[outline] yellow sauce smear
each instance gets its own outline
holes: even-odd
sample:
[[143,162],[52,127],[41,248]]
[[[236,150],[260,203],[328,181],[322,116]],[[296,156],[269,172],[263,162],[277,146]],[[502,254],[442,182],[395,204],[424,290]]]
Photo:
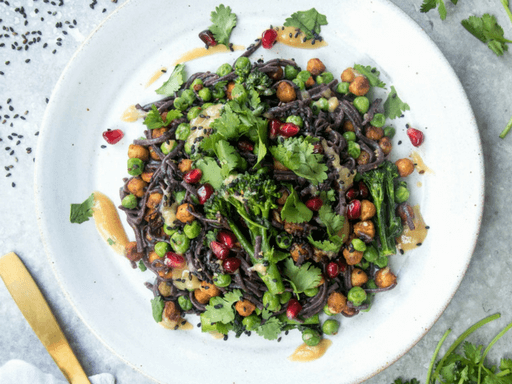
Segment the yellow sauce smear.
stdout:
[[167,71],[167,68],[163,67],[162,67],[153,74],[146,84],[146,88],[153,84],[156,81]]
[[124,111],[121,117],[121,120],[125,122],[134,122],[138,120],[140,118],[144,116],[144,113],[139,110],[135,108],[135,105],[131,105]]
[[125,247],[128,242],[128,238],[121,222],[117,209],[111,200],[101,192],[95,191],[94,196],[93,217],[98,231],[101,236],[112,248],[117,253],[121,255],[125,255]]
[[413,208],[414,213],[414,217],[413,221],[415,228],[414,230],[409,229],[408,225],[404,225],[404,230],[402,234],[398,240],[398,247],[404,251],[408,251],[412,249],[416,248],[423,243],[428,233],[428,230],[421,214],[419,205],[415,205]]
[[[211,47],[207,49],[204,47],[200,47],[192,49],[185,53],[176,60],[173,64],[174,65],[182,63],[193,60],[198,58],[207,56],[212,55],[217,53],[230,52],[230,48],[229,48],[222,44],[218,44],[218,45]],[[236,51],[245,49],[245,47],[240,45],[233,45],[232,49]]]
[[305,344],[303,344],[296,349],[293,354],[288,357],[288,360],[293,361],[303,362],[307,362],[312,361],[318,359],[324,355],[328,348],[332,345],[332,341],[328,339],[322,339],[318,345],[314,346],[308,346]]
[[296,38],[295,36],[297,32],[295,27],[279,27],[274,29],[278,32],[277,38],[277,42],[293,47],[297,48],[308,49],[317,49],[328,45],[325,40],[317,41],[313,44],[313,39],[310,39],[304,42],[305,35],[302,33],[298,34]]
[[194,328],[192,324],[189,322],[187,321],[183,322],[183,320],[181,324],[180,322],[179,330],[192,330]]
[[414,151],[411,154],[411,156],[412,160],[419,174],[429,173],[431,174],[435,173],[429,168],[428,168],[418,152]]

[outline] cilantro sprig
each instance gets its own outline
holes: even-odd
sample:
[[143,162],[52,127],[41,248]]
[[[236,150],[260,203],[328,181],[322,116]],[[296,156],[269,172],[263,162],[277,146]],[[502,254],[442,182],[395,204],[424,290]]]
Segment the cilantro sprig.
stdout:
[[321,281],[322,275],[320,268],[314,266],[309,262],[304,263],[300,266],[296,266],[292,258],[287,258],[284,262],[284,274],[289,280],[290,284],[293,288],[295,294],[299,294],[309,289],[317,287]]
[[291,223],[301,223],[308,222],[313,218],[313,213],[300,199],[295,189],[291,186],[289,186],[290,193],[286,200],[282,210],[281,211],[281,219]]
[[229,6],[225,6],[222,4],[217,7],[211,13],[211,21],[213,24],[208,28],[213,34],[218,44],[229,45],[229,40],[231,33],[237,22],[237,16],[234,14]]
[[174,69],[169,78],[162,86],[155,91],[158,94],[165,96],[172,96],[175,92],[179,90],[181,86],[186,80],[185,65],[183,64],[177,64]]
[[[444,0],[424,0],[420,8],[420,12],[426,13],[433,9],[438,8],[438,11],[441,19],[445,21],[447,14],[446,6]],[[451,0],[452,3],[456,5],[458,2],[458,0]]]
[[318,40],[322,25],[327,25],[327,19],[325,15],[319,13],[315,8],[311,8],[310,10],[306,11],[300,11],[293,13],[290,17],[285,20],[284,26],[288,26],[298,28],[305,34],[306,40],[312,39],[314,38]]
[[387,117],[385,118],[394,119],[398,117],[401,117],[404,112],[410,110],[409,105],[401,100],[398,96],[397,92],[394,86],[391,86],[391,90],[387,97],[386,101],[384,103],[384,115]]

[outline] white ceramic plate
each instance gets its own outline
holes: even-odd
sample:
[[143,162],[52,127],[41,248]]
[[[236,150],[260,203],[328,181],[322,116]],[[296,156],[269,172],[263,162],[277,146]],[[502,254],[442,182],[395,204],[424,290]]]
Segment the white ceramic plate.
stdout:
[[[311,363],[293,363],[286,359],[300,343],[300,334],[293,332],[279,343],[266,341],[259,337],[217,340],[197,329],[187,332],[168,331],[155,324],[151,316],[150,293],[142,283],[151,276],[132,269],[128,261],[113,253],[97,234],[92,222],[76,226],[69,223],[69,204],[83,201],[94,190],[102,191],[119,204],[118,190],[126,173],[126,152],[128,144],[142,133],[142,123],[123,123],[119,118],[128,105],[155,100],[154,90],[164,79],[146,90],[145,83],[162,66],[169,67],[178,56],[192,48],[202,46],[196,34],[210,25],[209,15],[219,1],[184,2],[161,0],[132,0],[123,6],[98,28],[76,53],[59,80],[46,111],[38,149],[36,176],[36,194],[40,227],[48,256],[65,293],[82,319],[101,340],[128,363],[160,382],[220,382],[258,383],[272,376],[272,382],[291,382],[291,377],[300,378],[302,382],[347,383],[359,382],[383,369],[408,351],[427,331],[444,310],[463,278],[476,242],[483,205],[483,161],[476,123],[466,96],[456,76],[440,52],[421,29],[388,0],[347,0],[317,4],[316,9],[327,16],[329,25],[322,28],[322,34],[329,46],[318,50],[299,50],[277,45],[270,51],[259,50],[254,56],[294,58],[305,67],[308,58],[320,57],[337,77],[344,68],[356,63],[378,66],[386,83],[394,86],[412,110],[392,124],[398,129],[395,141],[397,156],[408,156],[413,148],[405,135],[405,124],[409,123],[425,131],[426,140],[418,151],[432,173],[414,176],[410,183],[413,203],[420,205],[430,231],[423,246],[403,256],[394,256],[392,264],[400,282],[396,289],[378,296],[371,311],[350,319],[342,318],[342,328],[324,357]],[[270,25],[281,25],[294,11],[310,9],[313,3],[301,0],[292,2],[261,0],[257,2],[229,2],[239,19],[230,41],[247,46]],[[240,52],[202,58],[187,65],[189,75],[198,70],[214,70],[223,62],[233,62]],[[127,136],[117,145],[102,149],[102,132],[107,128],[122,128]]]

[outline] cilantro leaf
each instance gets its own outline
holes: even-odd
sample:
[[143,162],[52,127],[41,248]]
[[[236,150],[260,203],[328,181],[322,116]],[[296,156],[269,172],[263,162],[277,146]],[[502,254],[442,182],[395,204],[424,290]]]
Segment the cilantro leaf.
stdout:
[[304,32],[307,40],[319,37],[320,30],[322,25],[327,25],[327,20],[326,16],[321,14],[314,8],[307,11],[300,11],[293,13],[290,17],[285,20],[284,26],[288,26],[297,28]]
[[319,209],[318,213],[320,221],[326,226],[329,236],[335,235],[338,231],[342,229],[344,224],[344,217],[332,211],[332,207],[328,204],[323,204],[321,208]]
[[263,337],[268,340],[273,340],[277,339],[281,332],[284,324],[276,317],[272,317],[266,321],[262,324],[256,329],[257,334]]
[[147,268],[142,260],[140,260],[138,264],[138,268],[143,272],[144,272],[148,269]]
[[300,199],[297,192],[294,188],[290,186],[290,193],[286,200],[282,210],[281,211],[281,219],[291,223],[301,223],[308,222],[313,218],[313,213]]
[[235,311],[232,305],[242,297],[242,293],[238,290],[234,290],[234,291],[226,293],[223,297],[217,296],[210,299],[209,305],[206,306],[206,310],[201,317],[207,319],[210,324],[220,322],[226,324],[232,322],[235,318]]
[[320,241],[314,240],[311,234],[308,238],[309,242],[315,247],[320,249],[326,252],[331,252],[338,253],[341,248],[343,244],[343,239],[340,237],[336,235],[331,236],[330,235],[329,240],[322,240]]
[[169,79],[159,88],[155,92],[160,95],[169,96],[174,95],[175,92],[179,90],[181,86],[186,80],[186,75],[184,71],[185,65],[183,64],[177,64],[171,74]]
[[[420,8],[420,12],[425,13],[429,11],[438,7],[438,11],[441,19],[445,21],[447,14],[447,12],[444,0],[424,0]],[[452,3],[456,5],[458,1],[459,0],[451,0]]]
[[93,212],[92,208],[94,205],[94,194],[91,194],[83,203],[79,204],[71,204],[70,217],[70,222],[80,224],[84,222],[89,220],[89,218],[93,216]]
[[240,136],[239,129],[241,122],[237,114],[231,108],[230,104],[226,104],[223,109],[219,118],[218,118],[211,123],[211,127],[216,129],[216,132],[223,136],[226,140],[235,139]]
[[497,22],[495,16],[489,14],[485,14],[481,17],[471,16],[467,19],[460,21],[464,28],[474,36],[484,43],[486,43],[491,50],[498,56],[502,56],[508,49],[507,43],[512,43],[512,40],[509,40],[504,37],[504,32],[502,28]]
[[313,139],[310,137],[292,137],[285,140],[277,146],[272,146],[269,149],[274,158],[296,174],[309,180],[312,184],[316,185],[327,179],[327,172],[328,168],[326,164],[322,162],[323,158],[322,154],[314,154],[314,147],[312,143]]
[[296,294],[303,293],[305,290],[317,287],[320,282],[322,277],[322,273],[320,269],[314,266],[309,262],[305,263],[300,266],[296,266],[292,258],[285,259],[284,275],[288,277],[291,284]]
[[380,73],[376,68],[369,66],[363,66],[359,64],[354,64],[354,69],[361,74],[365,76],[373,87],[375,87],[386,88],[386,84],[380,80],[379,75],[380,77]]
[[161,115],[156,106],[153,104],[150,111],[147,114],[145,118],[143,123],[150,129],[157,129],[169,125],[174,119],[182,117],[182,113],[180,111],[173,109],[167,112],[166,119],[164,120]]
[[214,147],[214,151],[218,158],[221,166],[221,174],[223,178],[227,178],[231,172],[237,168],[244,168],[244,163],[246,166],[246,161],[241,156],[235,148],[225,140],[219,140]]
[[411,110],[408,104],[403,102],[398,96],[396,89],[391,85],[391,90],[384,104],[384,115],[387,117],[385,118],[394,119],[401,116],[404,111]]
[[223,184],[223,178],[221,172],[221,168],[213,157],[205,156],[195,161],[194,166],[202,171],[201,183],[209,183],[215,189],[220,188]]
[[157,296],[151,300],[152,309],[152,313],[153,317],[156,322],[161,322],[162,320],[162,316],[165,305],[165,304],[161,296]]
[[208,28],[213,34],[218,44],[229,45],[229,40],[232,29],[236,26],[237,20],[236,14],[232,13],[230,6],[227,7],[222,4],[215,8],[215,11],[211,11],[211,20],[213,24]]

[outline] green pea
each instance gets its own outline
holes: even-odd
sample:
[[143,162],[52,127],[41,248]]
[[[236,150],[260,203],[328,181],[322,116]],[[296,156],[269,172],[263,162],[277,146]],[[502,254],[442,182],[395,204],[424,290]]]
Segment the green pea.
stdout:
[[186,141],[189,136],[191,132],[190,124],[186,123],[182,123],[178,125],[178,126],[175,133],[176,139]]
[[219,87],[214,87],[214,89],[212,93],[212,97],[215,99],[221,99],[225,97],[226,95],[226,94],[223,88]]
[[[318,84],[326,83],[324,84],[326,84],[332,81],[334,78],[333,74],[330,72],[323,72],[322,74],[317,76],[316,80]],[[321,82],[319,82],[319,77],[320,79]]]
[[366,284],[366,287],[370,289],[376,289],[379,287],[376,284],[374,279],[370,279]]
[[368,111],[370,104],[370,102],[368,98],[364,96],[359,96],[355,98],[353,102],[354,107],[362,114],[366,113]]
[[381,113],[376,113],[373,118],[370,122],[371,125],[375,127],[379,127],[380,128],[384,126],[386,119],[385,115]]
[[189,142],[186,142],[184,148],[185,153],[189,155],[193,155],[192,154],[193,143]]
[[[198,88],[198,90],[202,88],[203,84],[203,83],[202,79],[197,78],[195,79],[194,79],[189,88],[191,90],[196,90],[196,87]],[[201,86],[199,87],[196,86]]]
[[357,264],[358,268],[365,270],[369,267],[370,263],[366,260],[364,259],[359,263]]
[[384,256],[380,257],[373,263],[376,265],[380,268],[385,268],[388,264],[388,257]]
[[400,185],[395,191],[395,202],[398,204],[402,203],[408,200],[410,195],[409,191],[407,187],[403,185]]
[[329,103],[327,99],[322,97],[318,99],[317,102],[319,106],[322,110],[327,111],[329,107]]
[[304,294],[309,297],[315,297],[319,290],[319,288],[315,287],[316,288],[312,288],[304,290]]
[[289,234],[285,232],[283,232],[276,236],[276,242],[279,247],[283,249],[287,249],[291,246],[293,238],[292,235]]
[[339,322],[333,319],[328,319],[323,323],[322,327],[322,331],[324,334],[331,335],[336,335],[338,332],[340,326]]
[[235,63],[235,69],[236,71],[249,72],[251,68],[251,63],[249,59],[246,57],[243,56],[239,57]]
[[369,262],[373,263],[374,262],[378,259],[379,255],[377,249],[373,246],[367,246],[366,249],[363,254],[364,259],[365,259]]
[[268,291],[266,291],[263,296],[263,300],[262,300],[264,308],[268,309],[268,310],[273,312],[277,311],[281,308],[280,301],[278,296],[273,294]]
[[366,299],[367,295],[363,288],[356,286],[357,287],[352,287],[349,291],[347,297],[348,300],[352,302],[354,306],[358,306],[362,304]]
[[144,167],[144,163],[141,159],[135,158],[129,158],[127,162],[128,173],[133,176],[137,176],[143,173]]
[[228,274],[219,274],[213,278],[213,282],[216,286],[221,287],[226,287],[230,285],[232,280],[231,276]]
[[183,111],[187,109],[189,105],[185,99],[181,97],[176,97],[173,103],[173,104],[175,108],[181,111]]
[[164,257],[166,254],[170,249],[170,245],[166,242],[157,242],[154,247],[154,250],[159,257]]
[[288,302],[291,298],[293,293],[286,291],[279,295],[280,304],[284,304],[288,303]]
[[353,141],[350,141],[347,143],[348,145],[347,151],[350,156],[356,159],[360,156],[361,151],[360,146],[359,144]]
[[193,104],[196,99],[196,95],[193,90],[187,89],[182,92],[181,96],[187,103],[189,105]]
[[193,107],[188,111],[187,116],[188,121],[190,121],[197,117],[201,112],[202,108],[198,106],[194,106],[196,107]]
[[349,85],[351,85],[347,82],[342,82],[337,85],[336,90],[339,93],[343,94],[347,94],[349,91]]
[[180,254],[184,254],[188,249],[190,245],[190,239],[183,233],[177,232],[170,238],[171,246],[176,253]]
[[209,88],[205,87],[206,88],[202,88],[198,93],[198,97],[202,100],[206,102],[210,101],[212,96]]
[[396,132],[395,128],[390,126],[388,126],[384,128],[384,136],[391,138],[393,138],[395,136]]
[[311,73],[309,71],[305,70],[298,72],[297,78],[301,80],[305,83],[311,77]]
[[304,343],[308,346],[315,346],[319,344],[322,338],[321,337],[320,333],[310,328],[305,328],[302,332],[302,339]]
[[175,191],[174,194],[174,198],[176,203],[181,204],[186,194],[186,192],[184,191]]
[[365,243],[361,239],[355,238],[351,241],[352,245],[356,251],[364,252],[366,249],[367,248]]
[[202,228],[198,221],[194,220],[191,224],[186,224],[183,229],[183,230],[185,234],[189,239],[193,239],[197,237],[201,232]]
[[247,331],[251,331],[255,330],[259,327],[261,323],[261,319],[258,315],[254,314],[252,314],[248,316],[243,318],[242,323]]
[[300,90],[304,90],[305,88],[305,82],[297,77],[298,78],[293,79],[292,81]]
[[233,69],[231,65],[227,63],[224,63],[217,69],[216,74],[220,77],[222,77],[232,72]]
[[291,115],[286,118],[286,123],[292,123],[302,128],[304,124],[303,121],[303,119],[299,116],[295,115]]
[[181,308],[185,311],[191,310],[193,307],[193,305],[191,301],[188,296],[180,296],[178,299],[178,303]]
[[166,155],[176,148],[177,144],[178,143],[174,140],[169,140],[167,141],[162,143],[160,147],[161,150],[164,155]]
[[163,227],[164,233],[170,236],[174,235],[178,230],[177,228],[174,228],[166,224]]
[[346,141],[356,141],[356,136],[355,132],[349,131],[347,131],[343,133],[343,137],[344,137]]
[[323,308],[323,312],[328,316],[334,316],[335,314],[330,311],[328,305],[326,304]]
[[135,195],[131,194],[129,194],[122,199],[122,206],[128,209],[132,209],[136,208],[138,203],[137,198]]
[[248,95],[247,91],[242,84],[236,84],[232,90],[231,93],[232,99],[242,103],[246,101],[248,97]]
[[296,78],[299,72],[299,69],[296,67],[292,65],[286,65],[284,71],[285,78],[289,80],[292,80]]

